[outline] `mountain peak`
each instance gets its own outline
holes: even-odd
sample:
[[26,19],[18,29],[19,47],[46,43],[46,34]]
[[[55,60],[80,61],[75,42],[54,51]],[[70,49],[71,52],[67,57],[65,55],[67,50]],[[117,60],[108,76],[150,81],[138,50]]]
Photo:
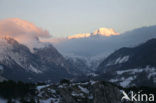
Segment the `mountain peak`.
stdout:
[[99,34],[98,35],[106,36],[119,35],[119,33],[115,32],[115,30],[111,28],[100,28],[98,29],[94,32],[91,34],[95,35]]
[[111,28],[100,28],[96,30],[92,33],[82,33],[69,36],[66,38],[71,39],[83,38],[87,38],[88,37],[98,35],[105,36],[109,37],[107,36],[118,35],[120,34],[116,32],[115,31],[115,30]]

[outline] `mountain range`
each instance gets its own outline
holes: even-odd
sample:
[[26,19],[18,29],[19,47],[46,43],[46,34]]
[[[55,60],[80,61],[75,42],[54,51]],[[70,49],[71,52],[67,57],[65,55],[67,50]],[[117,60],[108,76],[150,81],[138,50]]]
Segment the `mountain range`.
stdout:
[[[98,29],[92,33],[85,33],[73,35],[63,39],[64,38],[56,39],[59,41],[50,40],[59,52],[66,56],[70,56],[76,57],[74,56],[81,57],[86,57],[91,58],[100,57],[104,58],[108,56],[108,55],[112,53],[116,50],[122,47],[133,47],[148,40],[156,37],[156,26],[149,26],[147,27],[143,27],[128,31],[123,33],[119,33],[115,32],[115,30],[108,28],[102,28]],[[89,36],[86,36],[87,35]]]
[[114,29],[110,28],[101,28],[91,33],[85,33],[73,35],[54,43],[55,42],[43,42],[41,37],[49,37],[49,33],[43,30],[28,22],[17,19],[9,19],[2,23],[0,23],[1,27],[5,27],[0,29],[3,32],[0,32],[0,81],[7,80],[11,80],[29,82],[57,82],[62,79],[72,79],[73,81],[90,79],[105,80],[115,83],[124,87],[131,86],[137,86],[145,84],[155,86],[156,78],[156,69],[155,71],[156,64],[155,59],[155,55],[156,35],[156,26],[152,26],[139,28],[123,33],[117,33]]
[[100,74],[98,78],[102,78],[108,81],[116,83],[124,87],[131,86],[155,86],[156,84],[156,60],[155,62],[156,54],[156,37],[155,39],[151,39],[146,42],[139,45],[135,47],[129,48],[130,47],[125,47],[121,48],[110,55],[101,63],[97,69],[97,73]]
[[1,37],[0,40],[0,57],[1,75],[2,77],[11,80],[9,79],[13,80],[18,81],[18,80],[23,81],[39,82],[46,81],[50,81],[55,82],[61,79],[66,78],[72,77],[72,72],[74,75],[74,71],[67,62],[65,58],[50,44],[47,44],[45,47],[41,48],[34,48],[33,52],[31,52],[29,48],[26,46],[22,44],[21,44],[12,38],[10,37]]
[[123,33],[119,33],[115,32],[115,30],[111,28],[100,28],[95,31],[91,33],[85,33],[77,34],[69,36],[66,38],[53,38],[55,39],[48,41],[50,42],[54,43],[53,44],[60,53],[64,55],[67,59],[75,63],[76,65],[80,63],[80,60],[83,65],[83,70],[88,71],[86,72],[95,71],[98,65],[107,57],[112,53],[120,48],[125,47],[134,47],[150,39],[155,38],[156,38],[156,26],[149,26],[147,27],[143,27],[128,31]]

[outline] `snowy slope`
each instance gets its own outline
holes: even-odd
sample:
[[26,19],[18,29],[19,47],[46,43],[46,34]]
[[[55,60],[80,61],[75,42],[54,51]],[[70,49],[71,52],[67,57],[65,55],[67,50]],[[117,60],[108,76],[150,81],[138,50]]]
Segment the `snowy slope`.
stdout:
[[101,74],[101,78],[108,80],[112,82],[115,82],[120,85],[125,87],[128,86],[136,85],[137,86],[143,85],[147,86],[155,86],[156,84],[156,60],[155,62],[156,54],[156,39],[151,39],[144,43],[132,48],[122,48],[116,51],[106,58],[99,66],[97,70],[97,73]]
[[15,80],[30,81],[46,81],[50,80],[54,82],[55,81],[62,79],[60,78],[68,77],[66,78],[70,77],[70,72],[69,74],[70,69],[68,64],[65,60],[63,56],[50,44],[45,47],[41,48],[37,48],[33,51],[35,52],[31,52],[28,47],[17,42],[17,41],[10,37],[1,37],[0,40],[0,59],[1,69],[3,69],[1,75],[6,78],[9,79]]

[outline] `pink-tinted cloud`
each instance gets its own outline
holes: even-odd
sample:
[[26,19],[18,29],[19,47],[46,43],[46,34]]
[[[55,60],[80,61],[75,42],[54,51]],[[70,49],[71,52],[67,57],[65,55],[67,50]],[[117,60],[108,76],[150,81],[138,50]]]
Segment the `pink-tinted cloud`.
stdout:
[[9,36],[14,38],[15,39],[20,42],[25,42],[23,43],[29,42],[33,40],[36,40],[40,38],[46,38],[50,37],[50,35],[48,31],[47,30],[43,30],[43,29],[36,26],[34,24],[24,20],[22,20],[18,18],[10,18],[8,19],[0,20],[0,36]]
[[82,38],[90,37],[92,35],[89,33],[81,33],[83,34],[79,34],[68,36],[68,39],[71,39]]

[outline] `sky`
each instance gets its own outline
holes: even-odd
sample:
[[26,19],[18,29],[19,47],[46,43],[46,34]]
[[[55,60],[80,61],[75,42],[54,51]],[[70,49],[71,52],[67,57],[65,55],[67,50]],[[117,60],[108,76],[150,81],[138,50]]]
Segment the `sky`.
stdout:
[[0,0],[0,20],[6,19],[9,18],[18,18],[31,22],[40,27],[49,31],[50,35],[54,37],[63,37],[79,33],[89,33],[101,27],[113,28],[114,29],[118,32],[120,33],[136,28],[144,26],[156,25],[156,0]]

